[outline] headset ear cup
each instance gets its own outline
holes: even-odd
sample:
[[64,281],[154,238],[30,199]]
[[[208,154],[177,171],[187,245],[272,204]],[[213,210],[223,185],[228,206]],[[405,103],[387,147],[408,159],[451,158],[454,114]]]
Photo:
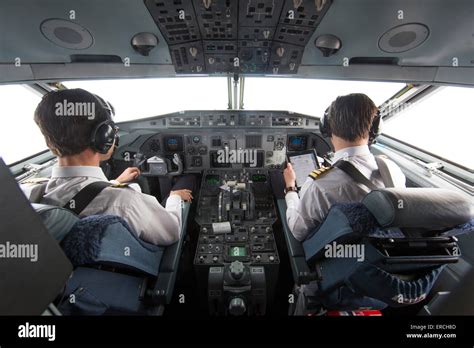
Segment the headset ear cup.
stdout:
[[320,132],[323,137],[330,138],[331,136],[331,131],[329,123],[329,111],[330,107],[328,107],[325,111],[324,116],[320,119],[320,123],[319,128],[320,126]]
[[119,138],[118,134],[115,134],[114,139],[114,147],[117,148],[119,147]]
[[384,123],[382,117],[379,116],[379,119],[377,128],[375,133],[377,137],[382,134],[384,126]]
[[383,121],[380,115],[380,113],[376,113],[378,114],[375,116],[370,129],[369,134],[369,144],[370,144],[374,143],[376,139],[382,132],[383,125]]
[[92,133],[91,141],[91,145],[92,149],[102,154],[106,154],[114,144],[115,136],[114,122],[110,120],[102,122],[97,125]]

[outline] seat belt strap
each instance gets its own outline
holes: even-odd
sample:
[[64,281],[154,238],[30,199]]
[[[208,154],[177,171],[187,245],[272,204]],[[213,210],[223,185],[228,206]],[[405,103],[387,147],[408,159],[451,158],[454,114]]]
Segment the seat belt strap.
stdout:
[[381,156],[375,156],[375,158],[383,183],[386,188],[390,188],[395,187],[392,175],[388,166],[387,162],[385,158]]
[[107,187],[113,186],[113,184],[109,182],[101,181],[98,181],[90,183],[81,190],[70,200],[62,207],[67,209],[78,215],[86,208],[89,203]]
[[371,190],[374,190],[379,188],[376,186],[368,179],[351,163],[347,161],[343,160],[340,160],[333,164],[333,168],[334,167],[338,168],[344,172],[356,182],[365,186]]

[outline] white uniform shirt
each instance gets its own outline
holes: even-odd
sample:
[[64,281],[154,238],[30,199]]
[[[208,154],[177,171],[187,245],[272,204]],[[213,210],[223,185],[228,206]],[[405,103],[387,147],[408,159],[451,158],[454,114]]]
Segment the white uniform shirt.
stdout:
[[[133,187],[125,187],[121,188],[107,187],[89,203],[85,209],[80,213],[81,217],[97,214],[106,214],[120,216],[125,220],[141,239],[156,245],[169,245],[179,240],[182,223],[182,201],[179,196],[173,195],[168,198],[164,208],[155,197],[145,194]],[[79,191],[92,182],[101,181],[108,181],[100,167],[90,166],[57,166],[52,169],[52,175],[46,187],[46,193],[41,203],[58,206],[63,206],[71,200]]]
[[[295,238],[302,242],[315,226],[321,222],[327,214],[331,206],[336,203],[341,203],[360,202],[370,190],[365,186],[356,182],[344,172],[338,168],[333,168],[315,179],[308,177],[301,189],[299,197],[296,192],[289,192],[285,197],[287,208],[287,223]],[[347,160],[352,164],[367,178],[378,187],[383,188],[384,185],[376,163],[375,157],[371,154],[367,145],[358,146],[345,148],[336,152],[333,159],[334,163],[341,159]],[[405,187],[405,176],[397,165],[390,160],[386,160],[388,166],[394,183],[394,187]]]

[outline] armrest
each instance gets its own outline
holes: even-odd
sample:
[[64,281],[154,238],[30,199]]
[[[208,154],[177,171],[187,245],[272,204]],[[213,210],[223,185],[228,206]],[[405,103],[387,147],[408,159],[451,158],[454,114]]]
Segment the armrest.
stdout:
[[288,250],[289,258],[294,280],[297,285],[307,284],[311,281],[319,279],[318,275],[310,269],[306,261],[303,247],[301,242],[296,239],[291,232],[287,224],[286,213],[287,207],[285,199],[278,199],[277,204],[281,220],[284,235]]
[[284,234],[290,256],[295,257],[300,256],[304,257],[304,250],[301,242],[296,239],[291,232],[287,224],[286,212],[287,208],[286,201],[282,199],[277,200],[277,204],[280,215]]
[[384,263],[389,264],[438,264],[457,263],[461,255],[461,251],[458,245],[457,240],[453,237],[432,237],[430,238],[407,238],[387,239],[372,238],[371,243],[377,248],[380,253],[384,255]]
[[191,204],[189,203],[184,203],[182,213],[182,227],[180,240],[175,243],[165,248],[161,262],[158,277],[152,293],[152,299],[155,303],[162,304],[166,304],[170,303],[173,293],[182,249],[186,235],[188,218]]

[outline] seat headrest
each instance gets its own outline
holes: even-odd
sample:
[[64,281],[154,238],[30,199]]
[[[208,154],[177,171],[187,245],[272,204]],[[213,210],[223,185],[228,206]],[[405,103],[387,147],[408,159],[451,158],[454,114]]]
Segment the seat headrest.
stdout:
[[63,238],[67,235],[74,225],[79,219],[75,214],[64,208],[49,205],[32,203],[32,205],[35,210],[40,216],[49,233],[58,241],[62,241]]
[[383,227],[416,228],[439,230],[450,228],[465,223],[473,218],[474,212],[473,202],[460,193],[450,190],[435,188],[387,188],[372,191],[364,198],[362,202],[374,216],[379,224]]

